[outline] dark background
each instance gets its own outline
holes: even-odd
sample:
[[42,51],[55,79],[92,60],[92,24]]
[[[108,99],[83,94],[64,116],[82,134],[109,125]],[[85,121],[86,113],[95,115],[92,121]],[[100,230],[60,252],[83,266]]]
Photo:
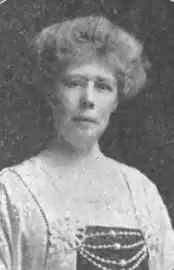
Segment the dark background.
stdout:
[[167,0],[71,0],[8,0],[0,6],[0,156],[1,168],[17,163],[40,150],[44,137],[44,130],[38,108],[38,104],[33,94],[33,90],[29,83],[28,76],[32,67],[26,45],[29,39],[44,27],[67,17],[73,17],[83,15],[88,15],[92,13],[105,15],[132,33],[143,42],[146,54],[152,65],[148,75],[148,81],[143,91],[133,100],[126,103],[119,108],[116,115],[112,116],[110,125],[101,141],[101,147],[107,155],[120,160],[141,170],[157,185],[166,204],[174,224],[174,126],[174,3]]

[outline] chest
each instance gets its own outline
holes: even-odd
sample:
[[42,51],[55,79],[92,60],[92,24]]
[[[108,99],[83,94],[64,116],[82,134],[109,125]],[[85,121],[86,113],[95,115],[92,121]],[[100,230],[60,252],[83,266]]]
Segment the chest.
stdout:
[[[72,252],[69,257],[69,249],[66,255],[66,243],[70,244],[76,242],[76,236],[81,228],[94,228],[99,227],[104,228],[108,228],[109,232],[113,228],[122,227],[139,229],[139,225],[137,221],[135,210],[133,206],[129,191],[123,183],[122,179],[118,178],[121,176],[112,173],[112,171],[99,173],[95,171],[95,173],[87,173],[75,175],[71,172],[67,172],[63,174],[42,173],[42,185],[37,186],[37,185],[30,186],[43,210],[49,223],[50,237],[49,241],[50,245],[48,256],[48,264],[54,267],[50,269],[60,268],[61,269],[78,269],[77,265],[79,264],[79,270],[84,262],[80,258],[76,261],[77,256],[76,252]],[[138,241],[131,240],[131,245]],[[94,256],[100,256],[96,252]],[[86,263],[86,269],[90,269]],[[107,244],[102,241],[103,246]],[[133,252],[130,256],[134,256]]]
[[70,171],[62,172],[60,169],[59,173],[55,174],[50,173],[44,174],[44,183],[42,187],[42,192],[40,188],[37,193],[37,196],[42,204],[47,214],[50,221],[57,219],[65,220],[67,218],[81,222],[88,225],[95,225],[99,224],[104,226],[109,225],[113,226],[117,224],[119,226],[125,225],[129,227],[137,227],[137,221],[135,211],[131,199],[129,191],[124,184],[123,184],[119,174],[117,175],[110,171],[105,170],[83,171],[76,173]]

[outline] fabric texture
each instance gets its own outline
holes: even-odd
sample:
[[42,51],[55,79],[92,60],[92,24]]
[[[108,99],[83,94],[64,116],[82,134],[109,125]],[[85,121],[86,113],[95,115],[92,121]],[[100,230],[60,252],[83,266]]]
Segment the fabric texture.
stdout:
[[[104,199],[86,200],[82,198],[73,198],[70,196],[65,196],[64,187],[60,182],[58,191],[49,184],[49,168],[46,174],[42,169],[42,165],[37,157],[26,161],[16,166],[4,169],[1,173],[0,180],[0,270],[41,270],[45,269],[72,270],[100,269],[107,270],[111,269],[148,270],[169,270],[174,269],[174,233],[172,229],[170,220],[166,209],[156,187],[142,174],[138,170],[119,163],[115,166],[126,183],[125,187],[129,190],[130,196],[128,202],[122,201],[121,206],[118,211],[118,200],[114,196],[116,190],[113,183],[112,189],[112,193]],[[113,179],[113,182],[118,179]]]

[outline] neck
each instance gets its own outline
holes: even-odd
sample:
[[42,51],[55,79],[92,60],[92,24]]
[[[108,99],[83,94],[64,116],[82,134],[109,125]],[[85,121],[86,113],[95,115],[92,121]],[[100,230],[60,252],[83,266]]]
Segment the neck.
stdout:
[[67,143],[63,141],[53,141],[48,147],[42,154],[53,160],[55,162],[60,165],[63,165],[67,167],[76,166],[83,166],[83,164],[87,165],[88,164],[92,164],[96,161],[100,159],[103,155],[100,150],[99,145],[98,143],[95,144],[91,146],[87,146],[87,145],[79,147],[74,147],[68,143]]

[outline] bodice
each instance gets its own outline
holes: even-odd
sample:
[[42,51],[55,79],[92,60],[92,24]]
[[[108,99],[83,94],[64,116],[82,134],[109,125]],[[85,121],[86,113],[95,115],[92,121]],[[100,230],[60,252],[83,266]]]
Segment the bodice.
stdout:
[[135,270],[133,269],[142,270],[148,270],[148,253],[147,249],[143,235],[140,230],[127,228],[116,228],[102,227],[88,227],[84,238],[81,243],[78,249],[77,256],[77,270],[95,270],[99,269],[106,270]]
[[148,270],[148,253],[144,238],[140,230],[135,229],[121,228],[116,228],[102,227],[88,227],[84,238],[81,243],[78,249],[77,256],[77,270],[95,270],[99,269],[106,270],[135,270],[133,269],[142,270]]
[[[148,251],[145,240],[141,231],[142,230],[136,229],[115,227],[93,226],[88,226],[83,228],[79,228],[76,233],[76,236],[73,241],[62,240],[62,244],[59,244],[59,246],[64,245],[64,254],[62,262],[63,263],[59,265],[61,269],[66,269],[66,263],[68,268],[71,263],[68,258],[72,257],[73,265],[73,269],[80,270],[148,270]],[[58,259],[61,261],[61,258]]]
[[[12,259],[15,257],[13,269],[24,270],[41,270],[45,269],[54,270],[128,270],[173,269],[173,244],[174,242],[173,233],[166,210],[161,200],[155,187],[149,182],[138,172],[126,167],[124,171],[126,178],[125,192],[121,192],[113,178],[113,184],[107,180],[108,193],[104,187],[105,193],[100,192],[94,198],[90,192],[93,189],[87,190],[91,197],[83,196],[76,200],[72,195],[68,189],[64,192],[64,182],[60,182],[57,191],[49,183],[49,175],[40,170],[40,162],[35,163],[27,162],[21,166],[4,170],[1,175],[1,203],[0,214],[3,218],[4,223],[9,225],[3,227],[0,236],[4,241],[1,246],[2,261],[0,257],[0,266],[8,265],[10,270]],[[119,194],[121,194],[120,205],[119,202]],[[116,182],[120,181],[118,177]]]

